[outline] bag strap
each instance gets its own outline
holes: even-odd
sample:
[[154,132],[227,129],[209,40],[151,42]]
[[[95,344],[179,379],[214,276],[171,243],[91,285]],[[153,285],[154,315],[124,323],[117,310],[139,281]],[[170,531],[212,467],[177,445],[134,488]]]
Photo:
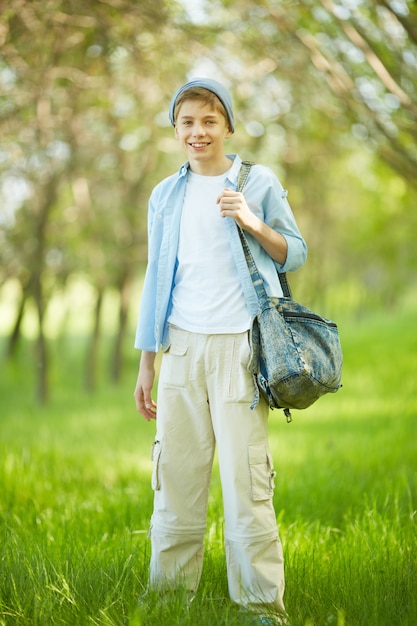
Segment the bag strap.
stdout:
[[[263,283],[262,277],[260,275],[255,262],[245,235],[243,230],[236,222],[243,249],[253,283],[259,299],[266,296],[266,292]],[[237,190],[242,193],[246,183],[251,169],[254,163],[250,161],[242,161],[238,176]],[[284,297],[292,298],[291,288],[290,287],[287,278],[286,273],[277,271]]]
[[242,162],[241,166],[239,170],[238,176],[237,191],[242,192],[246,184],[250,172],[252,167],[255,163],[251,161],[242,161]]

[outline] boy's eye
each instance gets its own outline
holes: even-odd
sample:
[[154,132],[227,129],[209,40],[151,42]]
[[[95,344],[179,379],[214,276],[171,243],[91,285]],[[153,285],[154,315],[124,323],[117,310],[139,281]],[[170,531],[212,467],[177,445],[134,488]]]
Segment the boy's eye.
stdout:
[[[191,126],[193,125],[193,121],[191,120],[184,120],[180,123],[184,126]],[[216,125],[216,120],[214,120],[208,119],[210,120],[205,120],[204,124],[207,125]]]

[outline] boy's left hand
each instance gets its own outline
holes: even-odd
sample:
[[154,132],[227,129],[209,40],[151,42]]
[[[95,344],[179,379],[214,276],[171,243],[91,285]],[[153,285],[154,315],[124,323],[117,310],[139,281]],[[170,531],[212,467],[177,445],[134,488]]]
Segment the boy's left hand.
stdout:
[[242,193],[228,188],[225,188],[222,194],[218,197],[216,202],[220,207],[220,214],[224,217],[233,217],[242,229],[247,229],[256,217],[250,210]]

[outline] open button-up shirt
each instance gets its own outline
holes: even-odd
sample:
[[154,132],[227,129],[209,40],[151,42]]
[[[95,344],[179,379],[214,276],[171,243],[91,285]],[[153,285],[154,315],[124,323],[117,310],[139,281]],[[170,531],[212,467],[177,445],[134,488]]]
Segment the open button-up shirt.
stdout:
[[[165,179],[155,187],[150,197],[148,215],[148,262],[143,288],[135,341],[135,347],[142,350],[157,352],[159,348],[166,349],[168,341],[168,319],[172,304],[172,293],[177,263],[177,254],[182,210],[189,164],[185,163],[177,173]],[[295,271],[305,262],[307,254],[306,244],[301,235],[287,199],[287,194],[273,172],[268,167],[261,165],[253,165],[244,190],[245,198],[250,210],[268,225],[286,238],[288,249],[285,264],[281,265],[273,260],[256,240],[246,232],[246,236],[258,269],[263,279],[267,293],[274,296],[282,296],[282,291],[277,272]],[[224,220],[242,288],[247,308],[252,317],[256,315],[258,307],[257,298],[234,219],[226,216]],[[227,175],[226,187],[237,189],[238,176],[242,160],[236,155],[227,155],[234,162]]]

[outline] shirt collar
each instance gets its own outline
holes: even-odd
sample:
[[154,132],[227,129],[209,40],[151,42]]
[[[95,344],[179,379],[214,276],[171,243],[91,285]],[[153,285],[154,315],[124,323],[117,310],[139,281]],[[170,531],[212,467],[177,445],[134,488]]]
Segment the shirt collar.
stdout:
[[237,186],[238,178],[239,173],[242,162],[242,161],[238,155],[230,154],[232,155],[225,155],[234,162],[231,168],[228,173],[228,179],[232,185]]
[[[226,156],[233,162],[231,168],[228,173],[227,179],[229,180],[232,185],[237,185],[239,171],[241,166],[242,162],[239,156],[235,154],[227,154]],[[187,175],[190,165],[188,160],[180,167],[179,172],[179,177],[183,177]]]
[[179,177],[184,177],[188,173],[189,165],[189,161],[188,161],[182,165],[181,166],[179,170]]

